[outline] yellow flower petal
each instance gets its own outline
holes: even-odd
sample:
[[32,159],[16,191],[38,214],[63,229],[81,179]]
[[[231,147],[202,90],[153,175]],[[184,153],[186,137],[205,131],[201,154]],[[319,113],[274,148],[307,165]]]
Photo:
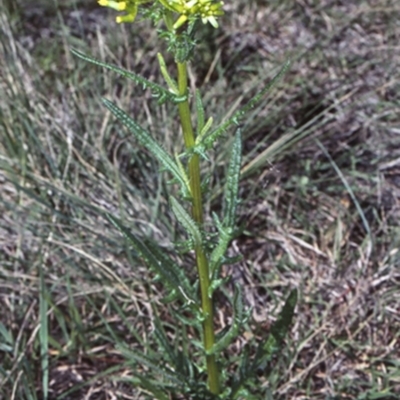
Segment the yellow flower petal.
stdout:
[[205,25],[208,21],[214,28],[218,28],[218,23],[216,19],[212,16],[210,16],[208,17],[202,18],[203,25],[204,23]]
[[98,0],[98,4],[101,6],[103,6],[111,8],[118,11],[122,11],[125,10],[127,5],[126,1],[118,2],[119,1],[105,0]]
[[187,15],[181,15],[178,19],[173,26],[174,29],[177,29],[183,25],[188,19]]
[[127,15],[117,16],[116,18],[116,22],[119,23],[129,23],[134,22],[135,18],[136,18],[136,14],[125,14]]

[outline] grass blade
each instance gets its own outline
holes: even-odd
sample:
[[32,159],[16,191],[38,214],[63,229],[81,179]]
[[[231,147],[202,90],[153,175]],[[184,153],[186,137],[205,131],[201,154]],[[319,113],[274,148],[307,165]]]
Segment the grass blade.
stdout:
[[316,139],[316,142],[325,155],[328,159],[337,174],[338,175],[352,200],[362,221],[365,230],[369,237],[371,237],[371,230],[368,222],[366,218],[363,210],[354,193],[354,192],[338,166],[332,158],[329,153],[318,139]]
[[42,381],[43,399],[46,400],[48,399],[49,378],[49,370],[48,347],[48,321],[47,317],[48,305],[43,270],[43,265],[40,263],[39,270],[39,313],[40,327],[39,331],[40,349],[40,354],[42,377]]

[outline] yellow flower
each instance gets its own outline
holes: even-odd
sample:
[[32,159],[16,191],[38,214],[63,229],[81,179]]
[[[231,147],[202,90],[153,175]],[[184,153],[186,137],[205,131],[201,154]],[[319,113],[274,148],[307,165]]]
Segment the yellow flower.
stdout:
[[197,16],[201,18],[204,23],[210,22],[213,27],[218,27],[216,17],[223,15],[222,7],[223,3],[222,1],[206,0],[159,0],[162,5],[169,10],[181,14],[173,26],[174,29],[177,29],[181,26],[187,21],[190,16]]
[[131,0],[123,1],[115,0],[117,1],[109,0],[98,0],[98,4],[102,6],[108,7],[118,11],[125,11],[125,15],[121,15],[116,17],[116,22],[119,23],[128,22],[132,22],[135,20],[138,10],[138,5],[141,3],[148,1],[149,0]]
[[200,6],[199,14],[200,14],[202,21],[204,24],[208,22],[214,27],[217,28],[218,24],[216,18],[214,18],[224,14],[223,10],[222,12],[223,2],[221,1],[216,2],[218,3],[212,3],[211,1],[203,0],[199,0]]
[[[209,22],[213,27],[218,27],[218,25],[216,17],[223,15],[222,7],[224,3],[221,1],[209,0],[158,0],[159,3],[167,9],[180,15],[172,28],[177,29],[180,27],[192,16],[197,17],[202,19],[203,23]],[[134,21],[137,15],[139,5],[157,0],[98,0],[99,5],[111,8],[117,11],[124,11],[125,14],[116,17],[117,23],[130,22]]]

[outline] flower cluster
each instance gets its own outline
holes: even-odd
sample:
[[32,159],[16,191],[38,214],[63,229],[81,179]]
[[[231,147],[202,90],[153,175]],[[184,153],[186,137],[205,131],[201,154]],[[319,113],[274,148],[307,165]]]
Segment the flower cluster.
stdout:
[[174,29],[176,29],[183,25],[188,19],[191,16],[198,16],[202,19],[203,23],[209,23],[216,28],[218,27],[216,17],[223,15],[222,7],[223,3],[222,1],[204,0],[158,0],[167,8],[176,13],[180,14],[180,16],[174,25]]
[[[223,15],[222,7],[223,3],[222,1],[208,0],[158,0],[165,8],[180,15],[179,17],[173,26],[174,30],[180,27],[192,16],[201,18],[204,24],[208,22],[217,29],[218,26],[216,17]],[[139,5],[155,0],[98,0],[99,5],[109,7],[118,11],[125,11],[125,15],[119,16],[116,19],[117,23],[128,22],[132,22],[135,20],[138,10]]]
[[98,0],[98,5],[109,7],[115,10],[120,11],[125,11],[125,15],[121,15],[116,17],[116,22],[119,23],[132,22],[135,20],[138,10],[138,6],[143,3],[148,2],[152,0],[126,0],[128,1],[120,0]]

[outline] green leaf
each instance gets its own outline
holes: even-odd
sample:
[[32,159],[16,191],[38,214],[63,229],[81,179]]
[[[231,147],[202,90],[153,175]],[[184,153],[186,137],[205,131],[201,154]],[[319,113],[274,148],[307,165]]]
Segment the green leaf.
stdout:
[[155,399],[160,400],[169,400],[169,396],[168,396],[160,389],[159,388],[159,381],[153,382],[150,380],[143,376],[135,376],[133,379],[134,384],[135,384],[141,388],[144,389],[149,392],[153,395]]
[[[259,395],[255,396],[250,393],[247,389],[243,388],[237,392],[233,398],[236,399],[236,398],[250,400],[258,400],[260,399]],[[266,399],[265,399],[263,400],[268,400]]]
[[181,312],[177,312],[173,310],[171,310],[171,314],[178,320],[183,324],[187,326],[192,326],[196,328],[199,332],[201,329],[201,324],[204,319],[204,317],[202,317],[202,311],[197,312],[194,318],[190,317],[190,318],[185,316],[185,314]]
[[377,393],[374,389],[370,389],[372,390],[369,390],[365,393],[363,393],[357,397],[357,400],[376,400],[380,399],[389,400],[393,400],[398,399],[398,395],[396,396],[393,392],[389,391],[391,389],[386,389],[382,391],[378,392]]
[[216,140],[233,124],[238,125],[248,111],[252,109],[262,98],[283,76],[287,71],[290,65],[290,61],[287,61],[281,69],[275,76],[266,86],[263,90],[262,90],[255,96],[244,106],[233,115],[233,116],[223,123],[206,137],[203,142],[206,149],[210,149],[213,145]]
[[226,227],[230,227],[233,229],[235,226],[236,210],[238,202],[238,192],[240,175],[241,159],[242,151],[241,130],[237,129],[232,149],[231,157],[230,162],[228,169],[227,176],[227,182],[225,187],[225,191],[224,218],[223,225]]
[[265,369],[267,363],[271,360],[272,356],[280,350],[284,338],[288,332],[292,321],[295,306],[297,302],[297,290],[293,289],[289,295],[276,322],[271,329],[271,333],[266,341],[260,343],[258,347],[253,362],[250,358],[251,347],[248,345],[245,346],[241,359],[238,376],[234,381],[232,387],[232,399],[242,398],[240,394],[244,391],[246,391],[245,386],[256,378],[256,373]]
[[184,296],[189,306],[192,304],[198,304],[197,293],[198,292],[194,292],[189,280],[185,273],[185,270],[175,263],[166,253],[164,249],[163,249],[154,242],[147,238],[143,238],[142,240],[144,244],[153,254],[158,261],[166,268],[174,272],[174,273],[179,279],[180,291],[179,289],[180,294]]
[[184,254],[194,250],[195,246],[194,245],[194,241],[190,238],[186,240],[176,241],[174,242],[175,248],[179,254]]
[[168,90],[162,86],[152,82],[132,72],[126,70],[115,65],[110,64],[103,62],[85,54],[74,49],[71,49],[71,52],[78,57],[82,59],[95,65],[103,67],[113,71],[129,79],[138,84],[142,85],[143,89],[150,89],[154,97],[157,98],[160,105],[166,101],[170,101],[174,103],[178,103],[186,100],[188,96],[178,96]]
[[188,213],[178,201],[172,196],[170,196],[170,201],[172,209],[176,217],[181,224],[194,241],[195,246],[200,246],[202,242],[201,234],[199,229],[196,223]]
[[213,218],[214,222],[219,234],[218,239],[218,243],[213,250],[210,257],[210,269],[212,273],[213,279],[217,279],[219,275],[219,271],[221,264],[223,258],[230,242],[233,236],[233,229],[229,227],[225,228],[219,220],[217,215],[213,212]]
[[219,220],[216,214],[213,214],[214,221],[219,234],[217,246],[213,250],[210,257],[210,268],[213,274],[217,272],[223,258],[231,240],[232,240],[235,228],[236,212],[238,201],[238,194],[240,175],[241,160],[242,148],[241,133],[240,129],[237,129],[232,148],[231,157],[227,173],[227,181],[225,186],[224,205],[224,219],[222,223]]
[[4,339],[0,341],[0,351],[12,351],[12,345],[14,341],[13,338],[12,333],[6,329],[6,328],[2,322],[0,322],[0,335]]
[[227,348],[230,344],[237,336],[239,332],[239,327],[241,326],[243,319],[243,307],[241,291],[239,286],[235,285],[235,290],[233,302],[234,312],[232,324],[225,334],[220,338],[217,341],[210,350],[206,351],[206,354],[209,355],[215,354],[220,352]]
[[174,348],[171,346],[164,329],[158,316],[156,312],[154,314],[154,335],[158,343],[162,350],[162,355],[167,358],[168,362],[173,366],[176,371],[177,368],[177,360],[178,358]]
[[179,267],[170,259],[168,257],[163,250],[157,247],[154,243],[150,246],[148,240],[147,242],[140,239],[134,235],[120,223],[120,221],[108,213],[107,217],[110,221],[126,238],[137,252],[151,269],[161,277],[164,284],[178,295],[185,304],[190,304],[198,308],[196,301],[192,297],[192,291],[185,289],[191,286],[182,278],[182,272],[178,273]]
[[182,193],[185,198],[190,197],[190,187],[188,187],[187,182],[184,176],[183,177],[178,166],[169,154],[152,138],[150,134],[139,125],[122,110],[117,106],[108,100],[103,98],[103,102],[108,109],[114,114],[116,118],[126,126],[135,136],[138,140],[140,144],[147,148],[162,165],[165,169],[169,171],[180,185]]
[[175,335],[174,342],[176,344],[175,348],[170,344],[171,340],[168,337],[156,312],[155,311],[154,329],[154,333],[156,340],[161,348],[162,352],[158,352],[163,355],[171,366],[174,371],[180,376],[182,380],[188,381],[193,378],[194,367],[191,361],[183,351],[179,350],[178,346],[179,340]]
[[[185,382],[180,375],[166,366],[160,366],[159,360],[153,359],[149,357],[144,354],[137,351],[133,351],[129,349],[125,346],[117,346],[118,349],[125,358],[127,359],[128,363],[132,363],[134,364],[138,363],[142,366],[148,367],[151,373],[155,376],[159,375],[170,382],[171,382],[184,388]],[[165,385],[165,382],[159,381],[159,385]]]
[[233,391],[234,393],[239,390],[243,384],[252,373],[253,372],[248,369],[251,367],[250,348],[249,344],[246,344],[243,349],[241,353],[239,369],[239,379],[236,379],[236,380],[233,386]]
[[280,347],[282,343],[289,330],[293,317],[298,295],[297,293],[297,289],[293,289],[290,293],[286,301],[284,306],[281,311],[276,322],[274,324],[271,329],[271,333],[277,341]]
[[131,317],[130,312],[123,307],[123,303],[119,304],[119,300],[116,300],[112,294],[107,292],[104,293],[106,297],[106,301],[110,303],[110,309],[113,309],[113,315],[119,315],[121,325],[123,324],[129,331],[129,333],[133,336],[135,341],[138,345],[143,347],[147,341],[147,337],[143,337],[140,331],[140,327],[136,325],[131,323]]
[[201,139],[207,134],[213,123],[213,119],[211,116],[207,121],[203,128],[200,132],[199,140],[200,139]]
[[179,156],[177,155],[175,155],[175,157],[176,163],[180,173],[180,175],[184,181],[185,182],[185,186],[186,188],[190,188],[190,181],[185,168],[180,160]]
[[169,88],[174,94],[178,94],[179,92],[179,88],[178,90],[177,84],[171,77],[168,72],[166,64],[164,59],[161,53],[158,53],[157,55],[160,67],[161,72]]
[[213,278],[208,289],[208,296],[211,298],[215,290],[219,289],[219,288],[224,286],[228,283],[231,278],[231,276],[227,276],[223,278],[218,278],[218,274],[213,274]]
[[279,315],[277,320],[271,328],[271,332],[268,338],[265,342],[261,343],[257,351],[253,365],[252,370],[256,371],[258,368],[264,369],[266,365],[271,359],[280,349],[282,347],[283,341],[289,330],[293,317],[298,295],[297,293],[297,289],[293,289],[290,293]]
[[[161,301],[163,304],[167,304],[172,302],[176,300],[180,297],[176,289],[172,289],[169,293],[162,298]],[[157,282],[162,281],[161,277],[158,275],[154,282]]]

